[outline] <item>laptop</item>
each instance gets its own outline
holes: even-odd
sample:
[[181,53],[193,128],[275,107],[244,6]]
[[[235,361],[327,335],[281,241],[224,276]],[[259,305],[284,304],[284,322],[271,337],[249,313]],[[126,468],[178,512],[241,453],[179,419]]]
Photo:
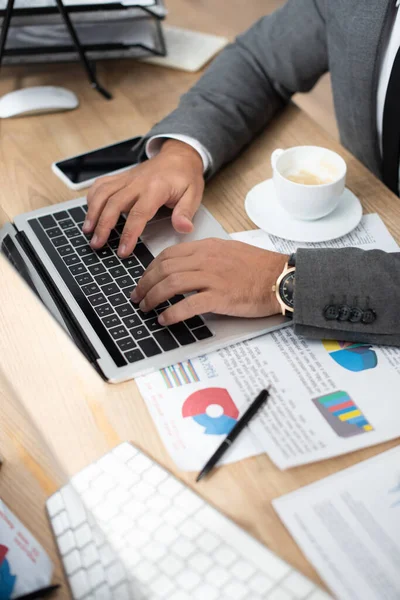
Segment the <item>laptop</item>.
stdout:
[[267,333],[290,324],[290,320],[280,316],[252,319],[230,317],[208,314],[196,317],[169,327],[160,326],[157,319],[160,312],[184,296],[175,296],[152,311],[144,313],[130,299],[130,293],[151,261],[163,250],[172,245],[211,237],[231,239],[216,220],[203,206],[194,217],[194,232],[188,235],[180,235],[172,228],[170,210],[163,207],[147,225],[132,255],[122,260],[116,254],[125,219],[122,214],[106,245],[96,252],[91,249],[88,238],[81,230],[87,209],[86,197],[18,215],[12,223],[6,224],[0,232],[0,249],[47,307],[99,373],[109,382],[121,382],[218,349],[228,345]]

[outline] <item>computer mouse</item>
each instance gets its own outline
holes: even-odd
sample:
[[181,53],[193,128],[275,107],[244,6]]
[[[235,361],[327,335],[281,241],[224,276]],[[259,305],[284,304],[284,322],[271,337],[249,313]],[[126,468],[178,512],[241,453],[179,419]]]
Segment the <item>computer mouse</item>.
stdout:
[[11,92],[0,98],[0,118],[7,118],[53,112],[71,110],[77,108],[79,104],[79,100],[75,94],[69,90],[61,87],[49,86],[37,86],[23,89]]

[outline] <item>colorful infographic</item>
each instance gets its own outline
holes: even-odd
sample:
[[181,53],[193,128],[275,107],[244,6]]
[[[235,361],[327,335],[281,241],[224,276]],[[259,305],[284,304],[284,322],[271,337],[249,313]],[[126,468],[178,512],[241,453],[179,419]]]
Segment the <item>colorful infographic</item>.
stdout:
[[210,435],[227,435],[235,424],[239,416],[239,412],[236,406],[227,390],[223,388],[207,388],[196,391],[187,398],[182,407],[182,416],[185,418],[191,418],[197,423],[204,428],[204,433]]
[[375,368],[378,363],[376,352],[372,348],[370,345],[339,341],[323,340],[323,344],[325,348],[329,353],[333,360],[342,367],[353,372],[359,372]]
[[350,437],[371,431],[373,428],[361,411],[350,397],[347,392],[341,391],[337,391],[312,400],[322,415],[337,434],[341,437]]
[[170,366],[160,370],[162,377],[167,389],[170,389],[183,386],[183,385],[200,381],[200,379],[195,369],[191,360],[189,361]]
[[8,552],[8,548],[5,546],[0,544],[0,600],[9,600],[13,591],[15,584],[16,580],[16,576],[11,574],[10,566],[6,556]]

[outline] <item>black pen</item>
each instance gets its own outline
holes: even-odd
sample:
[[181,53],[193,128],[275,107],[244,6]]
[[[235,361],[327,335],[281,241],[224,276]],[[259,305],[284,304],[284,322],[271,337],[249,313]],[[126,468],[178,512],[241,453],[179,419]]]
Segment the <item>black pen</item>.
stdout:
[[198,482],[206,475],[210,472],[241,432],[248,424],[250,421],[256,414],[267,400],[269,396],[269,391],[264,388],[241,417],[234,426],[231,431],[206,464],[196,478],[196,482]]
[[46,598],[62,586],[58,585],[53,585],[39,589],[33,592],[19,596],[14,600],[34,600],[44,598]]

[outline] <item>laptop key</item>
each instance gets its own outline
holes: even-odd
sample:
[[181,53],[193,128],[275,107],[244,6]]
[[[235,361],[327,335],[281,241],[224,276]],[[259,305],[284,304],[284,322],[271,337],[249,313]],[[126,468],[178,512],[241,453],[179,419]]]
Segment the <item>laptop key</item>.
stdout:
[[59,222],[59,226],[64,230],[75,226],[75,224],[71,219],[67,219]]
[[111,276],[107,273],[103,273],[96,276],[95,277],[96,282],[101,286],[112,282],[112,280]]
[[119,238],[115,239],[108,239],[108,244],[110,248],[116,251],[118,249],[119,245]]
[[65,235],[69,238],[75,237],[80,235],[80,232],[78,228],[75,227],[70,229],[65,230]]
[[169,299],[169,301],[171,304],[175,304],[179,302],[185,298],[185,296],[183,295],[176,295]]
[[121,325],[113,328],[109,330],[109,332],[115,340],[127,337],[129,335],[127,330]]
[[151,357],[156,355],[162,353],[162,351],[154,339],[150,338],[139,341],[138,344],[139,346],[146,356],[147,357]]
[[68,240],[64,237],[66,236],[58,236],[60,237],[53,238],[52,241],[53,245],[58,248],[59,247],[68,243]]
[[125,269],[121,266],[117,266],[117,267],[109,269],[110,274],[115,278],[121,277],[123,276],[127,276],[127,273]]
[[46,229],[46,230],[52,227],[55,227],[57,224],[53,217],[54,216],[48,215],[41,217],[38,219],[44,229]]
[[93,277],[92,279],[91,275],[87,272],[77,276],[76,279],[77,282],[80,286],[94,282],[93,281]]
[[133,314],[122,319],[125,326],[129,329],[141,325],[141,321],[139,317],[135,314]]
[[132,278],[128,276],[123,276],[116,279],[116,283],[118,284],[120,288],[123,288],[130,287],[131,291],[135,286],[135,284]]
[[97,306],[103,304],[107,302],[106,298],[103,294],[99,293],[88,297],[89,302],[93,305],[91,306]]
[[66,246],[62,246],[57,249],[60,256],[66,256],[74,253],[74,252],[73,248],[69,245],[64,245]]
[[[103,265],[100,265],[98,257],[93,253],[81,258],[86,265],[92,265],[98,263],[103,269],[105,271],[104,267],[101,266]],[[104,271],[99,271],[102,272]]]
[[133,255],[129,257],[121,260],[121,261],[125,268],[129,269],[130,268],[135,267],[139,265],[139,263],[135,256],[134,257]]
[[102,287],[102,292],[108,296],[119,293],[119,289],[115,283],[110,283],[103,286]]
[[164,351],[168,351],[180,347],[176,341],[168,330],[164,328],[164,329],[154,332],[153,336],[157,341],[161,347]]
[[121,324],[121,322],[119,318],[114,314],[110,314],[110,315],[103,318],[102,321],[105,326],[105,327],[109,328],[114,327]]
[[53,215],[56,220],[58,221],[63,220],[69,218],[69,215],[67,211],[61,211],[57,213],[56,213]]
[[83,245],[77,248],[77,253],[81,256],[85,256],[92,255],[94,254],[90,246],[88,245]]
[[141,325],[141,326],[131,329],[130,333],[136,340],[140,340],[149,336],[150,334],[149,332],[144,325]]
[[63,259],[66,265],[71,266],[80,262],[79,259],[79,257],[74,254],[72,255],[71,255],[63,257]]
[[78,223],[83,222],[86,216],[86,215],[82,207],[74,207],[76,208],[69,209],[69,213],[74,220],[74,221]]
[[111,239],[111,241],[118,240],[118,245],[120,237],[118,233],[114,228],[113,230],[111,230],[108,240],[108,243]]
[[87,272],[85,267],[82,263],[71,266],[69,270],[70,270],[71,274],[75,276],[81,274],[81,273],[85,273]]
[[123,304],[125,305],[120,305],[115,308],[116,312],[122,317],[123,317],[135,314],[133,308],[131,304]]
[[104,304],[101,306],[99,306],[95,308],[95,309],[97,313],[100,317],[104,317],[109,315],[114,314],[112,307],[108,304]]
[[126,351],[130,350],[136,347],[136,344],[132,338],[128,337],[117,341],[117,344],[121,350],[125,352]]
[[[100,263],[92,265],[88,266],[89,270],[93,276],[98,275],[104,273],[106,273],[106,268],[105,270],[104,266]],[[84,257],[84,261],[85,263],[85,258],[90,258],[88,257]]]
[[152,318],[146,321],[146,327],[152,332],[156,331],[163,328],[163,326],[159,323],[157,318]]
[[125,304],[126,301],[124,295],[120,293],[118,293],[108,298],[110,302],[113,306],[117,306],[121,304]]
[[144,359],[144,355],[137,349],[125,353],[125,356],[129,363],[133,363],[141,360]]
[[55,228],[47,229],[46,232],[47,234],[50,239],[60,236],[63,232],[62,231],[59,227],[53,227]]
[[114,256],[104,260],[104,265],[108,268],[106,269],[110,269],[119,265],[119,259],[118,261],[117,257]]
[[188,319],[184,321],[187,326],[191,329],[194,329],[198,327],[202,327],[204,325],[204,321],[199,316],[195,316],[193,317]]
[[170,305],[171,304],[167,301],[164,302],[158,305],[154,310],[161,311],[169,307]]
[[144,312],[139,309],[137,309],[137,313],[140,318],[144,321],[149,320],[147,319],[152,319],[157,317],[157,313],[154,311],[152,311]]
[[94,283],[89,283],[91,284],[84,285],[82,288],[83,293],[88,296],[92,294],[98,294],[100,291],[99,287]]
[[79,236],[71,239],[70,242],[74,247],[84,246],[87,245],[87,241],[83,236]]
[[199,341],[202,340],[209,338],[213,336],[212,332],[208,329],[208,327],[204,325],[204,326],[193,330],[192,332]]
[[105,259],[111,257],[113,257],[113,253],[111,249],[109,247],[105,247],[96,251],[96,254],[100,257],[98,258]]
[[145,245],[141,243],[140,243],[136,245],[134,253],[144,267],[147,268],[152,261],[153,261],[154,257]]
[[144,272],[144,271],[143,267],[139,265],[133,268],[128,269],[128,273],[134,278],[140,278]]
[[190,332],[184,323],[181,322],[173,325],[169,326],[169,329],[181,345],[187,345],[195,342],[196,340]]

